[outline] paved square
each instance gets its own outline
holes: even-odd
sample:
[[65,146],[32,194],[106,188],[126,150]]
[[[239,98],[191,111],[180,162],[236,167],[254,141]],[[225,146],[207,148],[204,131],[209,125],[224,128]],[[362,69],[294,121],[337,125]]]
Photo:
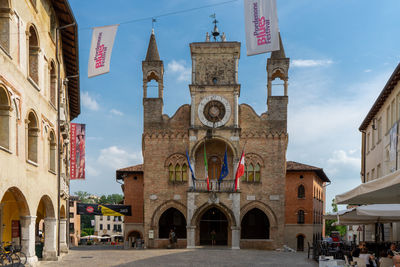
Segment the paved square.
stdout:
[[81,248],[70,250],[69,254],[63,257],[62,261],[56,262],[42,262],[39,266],[72,266],[76,267],[81,266],[87,267],[92,266],[155,266],[157,267],[168,266],[244,266],[318,266],[317,262],[307,259],[307,253],[298,253],[252,250],[235,250],[219,248],[213,249],[209,248],[199,249],[176,249],[172,250],[162,249],[132,250],[126,250],[104,249],[94,247],[92,248]]

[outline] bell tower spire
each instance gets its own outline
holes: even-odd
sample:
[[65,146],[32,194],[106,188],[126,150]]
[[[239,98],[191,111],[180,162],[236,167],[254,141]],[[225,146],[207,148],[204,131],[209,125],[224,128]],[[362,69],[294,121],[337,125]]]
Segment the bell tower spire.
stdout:
[[284,83],[284,96],[288,96],[288,75],[289,65],[290,59],[285,56],[285,52],[280,33],[279,34],[279,38],[280,50],[274,51],[271,54],[270,58],[268,58],[267,62],[268,82],[267,86],[268,90],[268,97],[272,96],[272,81],[276,79],[276,78],[280,78]]
[[[158,50],[155,36],[153,28],[151,33],[148,47],[146,57],[144,61],[142,61],[143,83],[143,94],[144,116],[144,126],[148,125],[152,123],[157,123],[162,120],[163,102],[163,79],[164,69],[163,62],[160,58]],[[153,80],[158,84],[158,97],[148,97],[148,83]]]

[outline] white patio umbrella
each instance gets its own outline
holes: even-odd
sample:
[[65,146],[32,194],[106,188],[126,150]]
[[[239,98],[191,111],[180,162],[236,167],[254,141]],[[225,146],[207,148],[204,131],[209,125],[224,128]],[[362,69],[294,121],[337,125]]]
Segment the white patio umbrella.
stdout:
[[94,235],[90,235],[86,236],[80,238],[82,239],[98,239],[101,237]]
[[352,225],[365,224],[384,223],[395,222],[400,221],[400,204],[375,204],[371,205],[361,206],[324,215],[324,219],[337,219],[338,221],[335,225]]

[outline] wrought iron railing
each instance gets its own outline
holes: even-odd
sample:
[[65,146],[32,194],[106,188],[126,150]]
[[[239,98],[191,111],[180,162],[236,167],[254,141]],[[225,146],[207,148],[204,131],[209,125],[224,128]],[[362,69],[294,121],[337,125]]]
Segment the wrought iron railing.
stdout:
[[190,188],[190,191],[201,192],[209,192],[207,191],[216,192],[234,192],[235,190],[235,180],[223,179],[223,180],[219,182],[218,180],[209,180],[209,187],[207,187],[207,180],[202,180],[196,179],[193,183],[193,187]]

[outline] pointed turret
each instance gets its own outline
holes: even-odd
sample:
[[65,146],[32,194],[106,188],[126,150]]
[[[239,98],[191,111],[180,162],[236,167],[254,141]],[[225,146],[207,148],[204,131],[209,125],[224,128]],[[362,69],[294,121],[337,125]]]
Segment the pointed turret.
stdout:
[[[161,60],[159,55],[155,37],[154,30],[152,30],[148,46],[146,57],[144,61],[142,61],[143,83],[143,94],[144,116],[144,128],[151,127],[158,124],[162,121],[163,103],[163,78],[164,70],[163,61]],[[156,82],[158,86],[158,96],[154,95],[154,92],[148,95],[148,88],[147,84],[152,80]],[[149,88],[154,90],[153,86]]]
[[150,38],[148,47],[146,56],[145,61],[160,61],[160,59],[157,46],[155,36],[154,31],[153,29]]
[[268,89],[268,97],[270,97],[272,93],[272,81],[276,79],[276,78],[280,78],[284,83],[284,96],[287,96],[288,76],[288,72],[290,59],[286,57],[283,44],[280,33],[279,34],[279,38],[280,50],[274,51],[271,54],[270,59],[269,57],[267,61],[268,83],[267,85]]
[[280,50],[274,51],[271,53],[271,59],[281,59],[286,58],[284,48],[281,37],[280,32],[279,35],[279,42]]

